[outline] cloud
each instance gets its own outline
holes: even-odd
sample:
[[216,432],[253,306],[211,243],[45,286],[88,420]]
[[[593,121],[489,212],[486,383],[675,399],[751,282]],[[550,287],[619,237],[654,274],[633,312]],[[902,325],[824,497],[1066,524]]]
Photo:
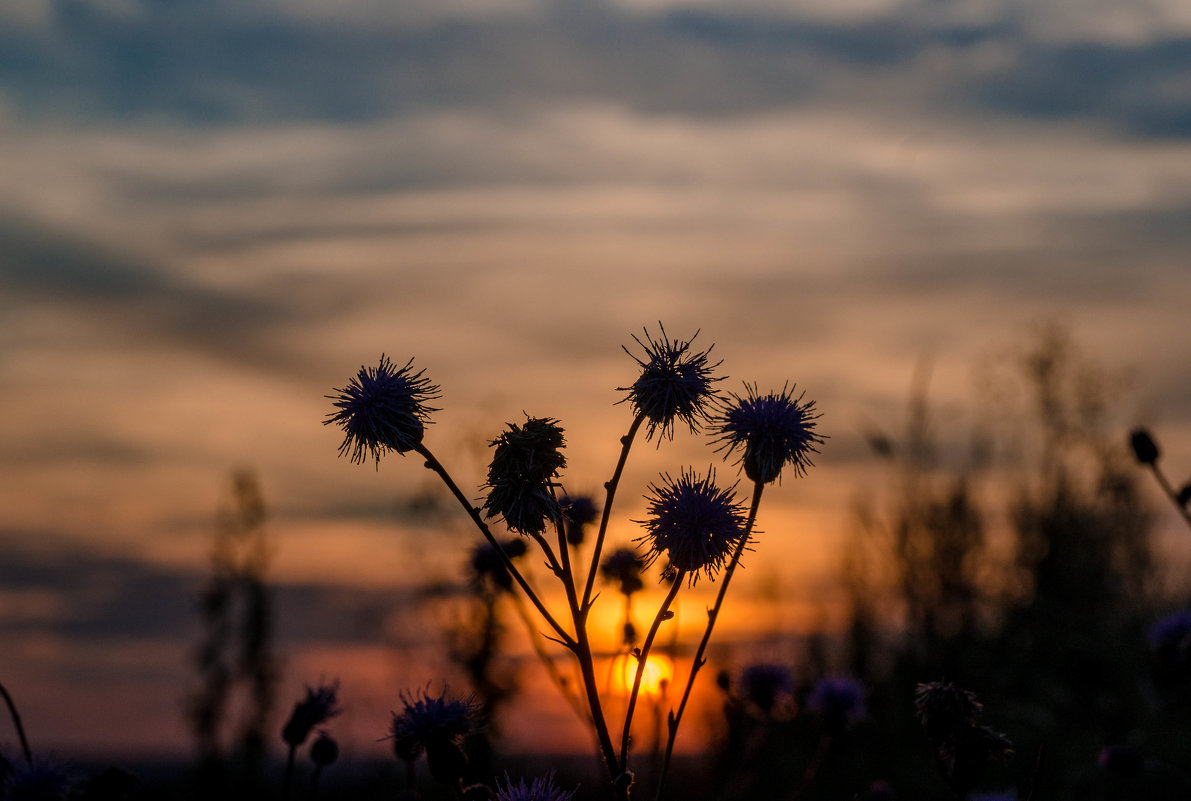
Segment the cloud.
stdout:
[[522,105],[560,102],[621,105],[647,112],[709,117],[831,105],[911,107],[924,114],[964,107],[974,112],[1091,120],[1142,135],[1186,136],[1188,119],[1178,90],[1191,72],[1186,55],[1191,22],[1182,6],[1162,0],[1134,4],[1070,2],[1024,3],[974,0],[942,7],[933,2],[765,3],[728,7],[670,2],[643,14],[638,8],[592,3],[388,4],[356,0],[335,6],[335,23],[314,12],[327,4],[259,5],[249,14],[237,4],[133,4],[131,12],[88,2],[56,5],[53,21],[32,34],[27,30],[0,31],[0,47],[13,54],[0,65],[8,105],[34,117],[153,121],[165,119],[200,127],[326,120],[350,123],[447,108],[515,111]]

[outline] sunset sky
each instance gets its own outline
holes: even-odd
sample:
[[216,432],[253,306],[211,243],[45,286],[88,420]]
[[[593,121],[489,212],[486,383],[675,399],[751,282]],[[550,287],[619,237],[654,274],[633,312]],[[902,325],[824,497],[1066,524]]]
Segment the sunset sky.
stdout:
[[[473,536],[460,516],[427,524],[401,511],[435,484],[416,460],[390,456],[376,469],[339,460],[325,396],[382,353],[424,369],[443,392],[427,441],[478,499],[487,441],[523,414],[558,417],[568,432],[567,490],[594,493],[610,473],[632,412],[619,402],[636,366],[621,348],[646,329],[715,346],[730,391],[795,384],[816,401],[827,442],[809,475],[774,488],[760,514],[761,537],[735,599],[761,627],[806,627],[819,617],[855,496],[875,468],[862,434],[900,428],[916,370],[926,364],[940,433],[957,461],[972,427],[990,413],[987,382],[1040,325],[1059,323],[1094,361],[1121,374],[1116,424],[1151,426],[1176,481],[1191,470],[1191,6],[1182,0],[231,0],[20,0],[0,4],[0,628],[0,679],[14,692],[35,745],[91,754],[190,748],[179,709],[193,676],[187,658],[198,630],[193,601],[232,470],[253,469],[269,504],[287,708],[306,682],[341,677],[349,747],[373,751],[400,690],[441,680],[425,666],[443,658],[439,629],[414,614],[422,582],[457,581]],[[647,482],[688,465],[736,478],[705,440],[680,432],[673,442],[634,451],[612,529],[618,543],[635,538]],[[705,597],[693,594],[680,621],[697,622]]]

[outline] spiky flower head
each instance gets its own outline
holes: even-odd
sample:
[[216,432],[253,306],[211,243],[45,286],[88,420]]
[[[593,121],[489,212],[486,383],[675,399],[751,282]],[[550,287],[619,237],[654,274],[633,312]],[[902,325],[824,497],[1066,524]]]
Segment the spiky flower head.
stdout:
[[523,534],[540,535],[545,529],[546,523],[561,520],[562,510],[551,489],[553,479],[566,464],[565,456],[561,452],[565,445],[564,432],[556,419],[528,417],[524,425],[508,424],[508,429],[491,442],[494,452],[486,484],[488,492],[484,508],[489,517],[501,516],[509,529]]
[[983,707],[974,693],[963,689],[950,682],[935,681],[918,685],[915,692],[914,704],[916,713],[928,736],[933,741],[942,740],[958,731],[975,726]]
[[336,395],[328,395],[338,410],[328,414],[324,425],[335,424],[344,430],[345,436],[339,450],[340,456],[349,455],[353,463],[363,463],[369,456],[377,462],[384,453],[391,450],[403,454],[415,448],[422,442],[425,424],[429,422],[430,413],[438,410],[427,405],[427,401],[440,397],[439,388],[423,376],[424,371],[412,372],[413,359],[399,369],[383,354],[376,368],[362,367],[344,388],[335,389]]
[[524,778],[519,779],[515,785],[506,772],[503,785],[497,780],[495,790],[494,801],[570,801],[575,794],[575,790],[563,790],[556,785],[553,772],[541,777],[535,778],[532,782],[527,784]]
[[710,469],[706,476],[700,477],[691,470],[684,470],[676,481],[665,473],[661,485],[651,484],[647,510],[649,515],[647,520],[637,522],[645,526],[646,534],[637,540],[647,547],[646,564],[651,565],[662,555],[668,560],[663,573],[668,576],[676,571],[688,575],[693,583],[701,571],[710,579],[730,558],[745,536],[745,518],[742,505],[734,498],[735,485],[724,490],[716,486],[714,470]]
[[599,510],[594,500],[586,495],[564,496],[558,500],[563,513],[566,537],[569,544],[573,546],[580,546],[584,540],[586,527],[595,521],[599,514]]
[[316,688],[306,687],[306,698],[296,703],[289,719],[282,730],[282,737],[285,742],[295,748],[304,742],[313,728],[340,713],[337,696],[339,684],[337,680],[330,683],[321,684]]
[[713,346],[704,351],[697,351],[692,347],[698,331],[688,340],[671,340],[659,323],[661,337],[656,340],[645,330],[645,341],[633,334],[633,338],[645,353],[644,358],[635,355],[625,346],[624,351],[637,362],[642,372],[631,386],[617,389],[629,393],[621,402],[629,402],[638,415],[643,415],[648,422],[647,440],[659,432],[658,445],[663,437],[672,439],[676,419],[685,423],[693,434],[707,418],[709,406],[716,398],[715,383],[724,379],[713,374],[722,362],[710,363],[709,356]]
[[[500,555],[494,546],[486,540],[482,540],[473,549],[470,562],[470,580],[475,589],[483,589],[489,586],[501,590],[511,590],[513,583],[513,579]],[[523,556],[528,551],[524,540],[515,538],[501,542],[501,548],[510,560]]]
[[807,699],[807,705],[818,715],[826,733],[834,735],[839,735],[845,732],[855,723],[866,716],[865,688],[857,680],[847,677],[825,677],[816,683]]
[[622,595],[630,596],[644,587],[642,573],[646,566],[644,559],[631,547],[620,547],[611,552],[604,557],[600,566],[600,573],[604,580],[618,585],[617,591]]
[[730,400],[722,404],[712,423],[721,450],[729,454],[741,451],[738,464],[750,480],[767,484],[778,480],[787,465],[791,466],[797,476],[802,476],[812,463],[811,456],[817,452],[824,439],[815,432],[817,418],[814,401],[803,402],[804,393],[794,396],[795,387],[787,384],[781,391],[760,395],[755,385],[745,384],[746,393],[743,397],[733,393]]
[[457,744],[467,735],[478,729],[479,711],[472,699],[451,697],[446,689],[437,696],[432,696],[424,689],[413,695],[403,692],[401,696],[403,707],[401,712],[392,714],[391,735],[395,752],[400,759],[412,759],[427,749],[443,744]]
[[790,697],[794,689],[795,679],[793,672],[789,666],[773,662],[756,662],[747,665],[741,670],[737,682],[741,698],[765,714],[773,712],[779,701]]

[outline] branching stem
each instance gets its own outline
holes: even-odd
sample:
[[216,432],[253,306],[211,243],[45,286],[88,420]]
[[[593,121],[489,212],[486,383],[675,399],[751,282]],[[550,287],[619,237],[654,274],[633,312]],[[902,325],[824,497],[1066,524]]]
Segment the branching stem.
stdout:
[[483,520],[478,509],[470,503],[441,463],[424,444],[419,443],[414,450],[426,459],[425,466],[439,475],[448,488],[464,508],[485,538],[499,555],[505,567],[534,606],[557,635],[559,640],[570,650],[575,651],[578,645],[577,640],[559,624],[527,582]]
[[753,495],[744,533],[724,573],[714,605],[708,612],[708,622],[694,658],[678,709],[671,712],[668,721],[668,738],[654,801],[660,801],[667,776],[680,723],[689,699],[697,675],[705,660],[704,655],[717,619],[723,604],[730,581],[743,552],[749,541],[755,522],[763,490],[765,485],[759,481],[754,483]]
[[675,577],[667,594],[654,618],[645,640],[637,656],[637,666],[626,712],[622,736],[620,766],[622,772],[627,770],[628,756],[631,739],[631,727],[638,696],[649,654],[661,623],[670,616],[666,615],[687,574],[681,570]]
[[632,423],[627,433],[621,439],[622,449],[612,477],[605,485],[606,493],[598,533],[595,540],[580,609],[585,618],[590,606],[594,587],[594,583],[607,530],[614,498],[635,437],[646,418],[644,413],[639,413]]

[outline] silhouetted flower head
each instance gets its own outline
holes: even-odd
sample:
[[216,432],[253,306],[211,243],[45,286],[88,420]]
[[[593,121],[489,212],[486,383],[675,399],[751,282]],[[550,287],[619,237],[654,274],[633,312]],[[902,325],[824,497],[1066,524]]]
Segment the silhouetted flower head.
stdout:
[[[480,589],[488,582],[497,589],[510,590],[513,584],[513,579],[499,553],[487,540],[483,540],[473,548],[470,564],[472,585]],[[510,559],[516,559],[527,553],[527,546],[522,539],[511,539],[501,543],[501,547]]]
[[826,677],[817,682],[807,698],[807,704],[819,717],[826,733],[837,736],[845,732],[866,715],[865,692],[864,686],[854,679],[846,677]]
[[19,762],[13,765],[11,772],[6,775],[0,772],[0,798],[4,801],[63,801],[70,797],[75,787],[75,780],[66,766],[52,761],[36,758],[31,763]]
[[325,731],[321,731],[311,746],[310,757],[313,762],[320,767],[325,767],[335,762],[339,755],[339,748],[336,741]]
[[645,561],[632,547],[621,547],[606,555],[601,562],[600,569],[601,575],[606,581],[618,584],[618,592],[623,595],[628,596],[642,589],[644,585],[642,577],[642,573],[646,566]]
[[713,430],[717,432],[720,449],[731,455],[740,449],[739,464],[748,478],[754,482],[771,483],[779,479],[783,469],[788,465],[801,477],[812,463],[811,457],[824,440],[815,433],[817,415],[813,401],[802,402],[804,394],[794,397],[794,386],[785,386],[781,392],[759,395],[755,385],[746,385],[746,396],[732,395],[712,421]]
[[[512,589],[513,578],[500,555],[486,538],[476,545],[472,551],[472,585],[477,588],[484,586],[485,582],[492,582],[493,587],[500,589]],[[506,539],[500,546],[511,560],[525,556],[525,551],[528,550],[523,539]]]
[[1141,751],[1133,746],[1122,744],[1108,746],[1102,749],[1098,756],[1098,764],[1109,774],[1123,778],[1135,778],[1143,772],[1145,765],[1145,758]]
[[623,349],[641,366],[641,374],[630,387],[620,387],[617,391],[626,391],[629,395],[623,400],[630,403],[638,415],[644,415],[648,422],[647,440],[660,431],[659,444],[662,437],[672,438],[675,420],[681,420],[694,433],[707,418],[708,404],[716,398],[715,383],[724,378],[712,375],[722,362],[711,364],[708,358],[712,348],[702,351],[693,350],[692,344],[698,332],[687,341],[670,340],[662,327],[660,339],[654,340],[646,330],[644,342],[634,334],[633,339],[646,351],[644,358],[636,357],[627,347]]
[[553,772],[535,779],[530,783],[526,783],[524,778],[520,779],[515,785],[506,773],[503,786],[498,778],[496,783],[494,801],[570,801],[575,794],[575,790],[568,791],[561,789],[556,785]]
[[335,424],[344,429],[345,437],[339,449],[339,455],[349,454],[353,463],[363,463],[368,456],[379,462],[381,455],[390,450],[404,454],[421,444],[430,413],[438,410],[428,406],[426,402],[439,397],[439,388],[422,375],[424,371],[412,372],[412,359],[402,368],[397,367],[383,354],[376,368],[362,367],[344,388],[334,390],[339,394],[326,397],[333,399],[337,411],[329,413],[324,425]]
[[340,710],[337,705],[338,680],[328,684],[320,684],[318,688],[307,687],[306,696],[302,701],[297,702],[289,719],[282,729],[282,739],[292,747],[297,747],[305,741],[314,727],[339,714]]
[[1178,668],[1187,666],[1191,659],[1191,611],[1180,611],[1162,618],[1151,627],[1149,635],[1151,645],[1159,662],[1166,668]]
[[771,713],[782,698],[790,698],[794,689],[795,679],[792,671],[788,666],[778,663],[758,662],[747,665],[741,671],[737,681],[739,697],[766,714]]
[[697,477],[693,471],[683,471],[677,481],[666,474],[661,485],[651,485],[647,508],[649,519],[637,522],[645,526],[646,534],[638,539],[649,549],[644,561],[650,565],[663,554],[668,560],[663,574],[669,575],[674,571],[688,574],[692,583],[701,571],[711,578],[730,559],[734,550],[745,536],[745,516],[734,495],[735,486],[724,490],[714,485],[714,470],[709,470],[707,477]]
[[470,698],[463,699],[450,697],[446,691],[436,696],[429,695],[424,689],[415,696],[402,693],[403,710],[392,715],[391,734],[396,755],[403,760],[412,759],[427,749],[443,744],[457,744],[467,735],[477,730],[479,718],[478,708]]
[[562,515],[561,507],[551,491],[551,481],[567,463],[561,451],[565,446],[564,431],[554,419],[528,417],[524,425],[508,424],[508,429],[491,442],[495,452],[489,468],[487,484],[488,493],[484,508],[489,517],[501,515],[509,529],[523,534],[538,535],[544,531],[547,523],[560,520]]
[[933,741],[943,740],[961,730],[975,726],[983,708],[974,693],[960,688],[950,682],[935,682],[919,684],[916,690],[914,702],[916,714],[928,736]]
[[1130,444],[1136,459],[1141,464],[1153,464],[1158,460],[1160,453],[1159,449],[1149,432],[1144,428],[1137,428],[1130,434]]
[[1012,743],[1006,736],[978,723],[978,718],[983,709],[973,693],[959,688],[948,682],[934,682],[918,686],[915,696],[916,711],[935,752],[936,761],[944,777],[955,792],[962,797],[981,780],[990,764],[1006,760],[1013,755]]
[[585,528],[597,519],[599,511],[593,499],[585,495],[563,496],[558,500],[563,512],[567,542],[573,546],[580,546],[584,540]]

